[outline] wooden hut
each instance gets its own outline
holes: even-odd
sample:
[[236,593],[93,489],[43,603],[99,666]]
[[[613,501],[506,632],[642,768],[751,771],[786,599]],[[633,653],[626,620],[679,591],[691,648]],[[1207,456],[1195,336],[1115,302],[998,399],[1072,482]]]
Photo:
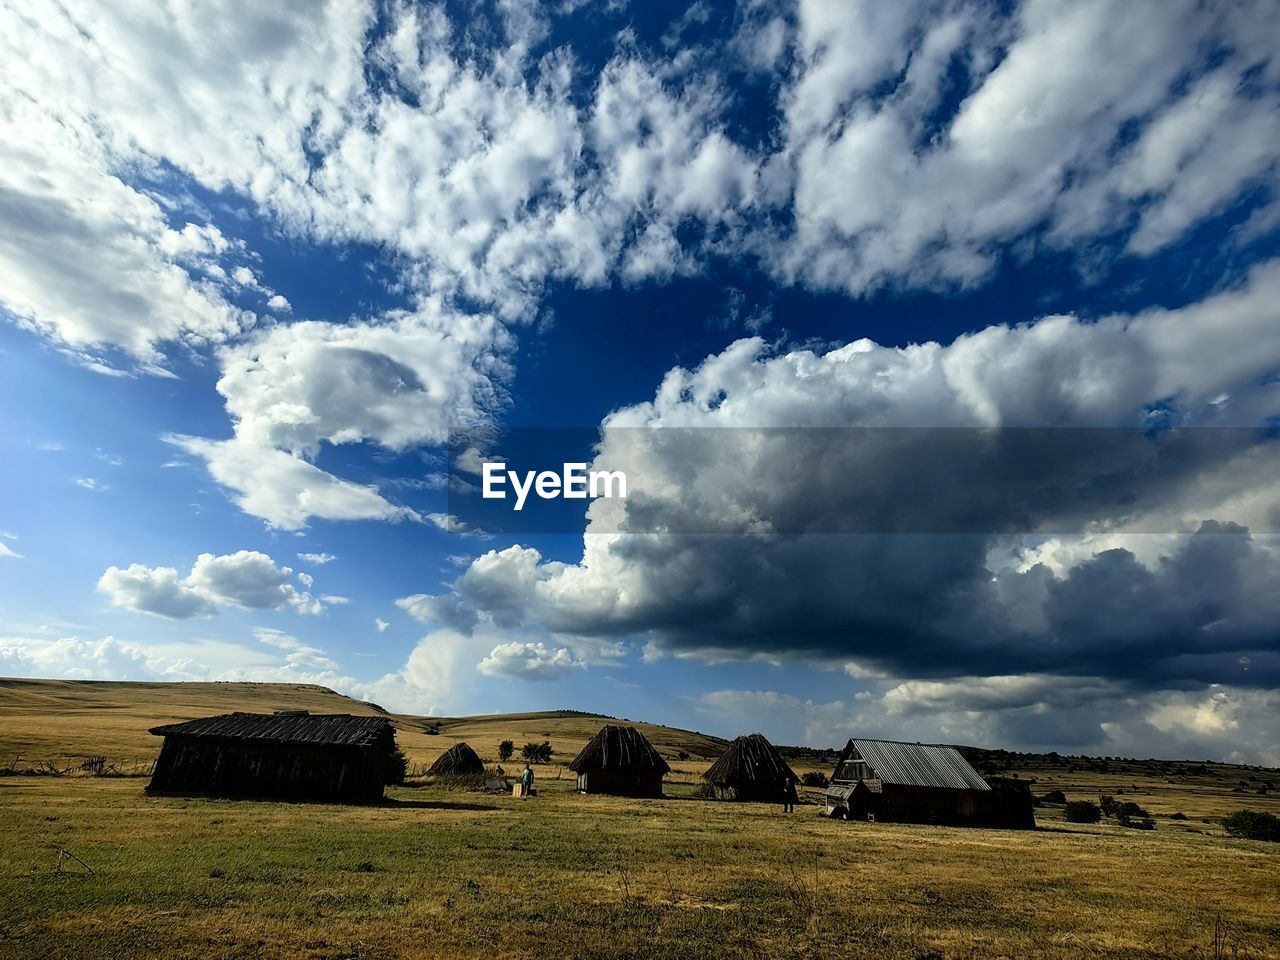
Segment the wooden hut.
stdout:
[[788,779],[799,781],[795,774],[774,746],[760,733],[737,737],[710,768],[703,775],[712,797],[719,800],[783,802]]
[[427,770],[426,776],[461,776],[482,775],[485,771],[484,764],[476,752],[465,742],[461,742],[444,752]]
[[850,739],[841,755],[826,795],[826,815],[848,819],[1022,828],[1035,827],[1029,786],[1015,780],[985,781],[953,746],[859,739]]
[[611,724],[603,727],[568,766],[577,774],[577,790],[583,793],[598,793],[637,797],[661,797],[662,781],[670,767],[648,740],[632,726]]
[[147,791],[151,793],[187,793],[229,797],[253,797],[366,804],[381,799],[395,745],[393,725],[383,716],[313,715],[303,711],[282,711],[272,715],[235,713],[152,727],[150,732],[165,739]]

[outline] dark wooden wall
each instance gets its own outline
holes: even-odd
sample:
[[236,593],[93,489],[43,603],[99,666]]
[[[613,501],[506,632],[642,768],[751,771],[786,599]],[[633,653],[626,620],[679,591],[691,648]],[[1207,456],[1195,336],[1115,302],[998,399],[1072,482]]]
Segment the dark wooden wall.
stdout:
[[356,803],[372,802],[382,798],[387,765],[387,751],[379,747],[322,746],[303,744],[278,744],[249,741],[223,741],[167,736],[147,791],[154,793],[196,793],[228,797],[252,797]]
[[596,770],[583,772],[578,775],[578,791],[585,793],[593,793],[635,797],[662,797],[662,773],[658,771],[632,771]]
[[766,781],[752,780],[733,783],[710,784],[710,791],[713,799],[730,801],[782,803],[785,795],[785,781]]
[[1030,794],[1025,785],[994,785],[991,791],[939,788],[884,784],[879,793],[868,791],[859,797],[853,816],[860,818],[872,813],[877,820],[893,822],[928,823],[1030,829],[1035,827]]

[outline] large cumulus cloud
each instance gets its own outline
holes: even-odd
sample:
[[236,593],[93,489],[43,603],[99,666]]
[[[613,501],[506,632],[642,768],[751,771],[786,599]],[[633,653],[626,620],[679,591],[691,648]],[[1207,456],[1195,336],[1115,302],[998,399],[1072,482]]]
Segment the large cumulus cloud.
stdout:
[[[650,402],[618,410],[606,420],[595,466],[627,469],[632,497],[593,502],[580,562],[548,562],[531,546],[494,550],[474,560],[445,594],[405,600],[421,618],[466,630],[481,624],[608,639],[643,637],[658,651],[745,657],[764,654],[831,663],[852,661],[885,676],[936,677],[1009,673],[1107,677],[1169,688],[1215,681],[1263,687],[1280,681],[1275,629],[1280,558],[1271,535],[1277,515],[1273,437],[1240,428],[1278,409],[1273,351],[1248,346],[1270,342],[1279,267],[1261,266],[1247,283],[1187,308],[1090,322],[1057,316],[1013,328],[993,327],[951,343],[889,349],[865,341],[833,351],[772,354],[758,341],[743,341],[691,370],[671,370]],[[1025,463],[1028,496],[1063,479],[1085,492],[1071,502],[1073,536],[1061,536],[1060,513],[1009,535],[1000,508],[1014,463],[993,457],[987,471],[913,485],[894,459],[841,463],[854,496],[842,498],[811,450],[811,430],[738,430],[780,424],[893,427],[895,456],[913,457],[911,442],[934,444],[935,431],[906,429],[912,424],[997,425],[1051,424],[1066,448],[1074,428],[1149,424],[1157,406],[1159,424],[1177,424],[1182,433],[1253,437],[1244,455],[1195,459],[1164,477],[1136,470],[1129,479],[1138,498],[1093,495],[1090,487],[1113,466],[1103,459]],[[944,535],[829,525],[866,502],[880,512],[989,509],[971,527]],[[793,516],[817,518],[805,534],[776,533]],[[721,534],[690,533],[689,514]],[[1057,509],[1053,490],[1041,498]]]

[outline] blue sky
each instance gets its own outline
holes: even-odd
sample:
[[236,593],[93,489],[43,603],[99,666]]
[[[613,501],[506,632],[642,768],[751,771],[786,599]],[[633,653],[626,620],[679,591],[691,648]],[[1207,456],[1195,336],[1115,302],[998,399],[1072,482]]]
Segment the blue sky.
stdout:
[[[815,495],[786,465],[796,446],[756,460],[712,427],[903,427],[1273,427],[1280,412],[1280,25],[1270,3],[740,3],[210,4],[183,11],[156,4],[85,4],[38,19],[0,3],[0,113],[8,130],[0,160],[0,674],[128,679],[249,679],[315,682],[404,711],[445,714],[571,707],[731,734],[757,728],[779,741],[834,745],[851,733],[1105,754],[1180,755],[1280,762],[1277,501],[1266,450],[1189,471],[1134,513],[1098,507],[1084,533],[788,538],[622,534],[600,501],[561,532],[511,536],[449,532],[449,430],[491,437],[523,427],[706,428],[695,459],[601,443],[598,463],[632,463],[657,518],[780,519]],[[861,477],[872,500],[889,473]]]

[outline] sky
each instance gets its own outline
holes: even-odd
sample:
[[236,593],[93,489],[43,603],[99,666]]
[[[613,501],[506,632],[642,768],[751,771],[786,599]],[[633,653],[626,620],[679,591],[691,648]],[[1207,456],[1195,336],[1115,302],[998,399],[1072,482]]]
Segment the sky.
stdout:
[[[439,715],[570,708],[730,735],[758,730],[780,743],[835,746],[851,735],[1091,754],[1280,762],[1280,499],[1274,477],[1280,404],[1280,13],[1271,2],[672,2],[114,2],[47,7],[0,4],[0,676],[315,682],[396,711]],[[581,458],[629,473],[629,498],[561,504],[552,521],[515,528],[466,521],[477,479],[458,450],[493,456],[533,438],[546,467]],[[1041,447],[989,445],[988,437],[1040,437]],[[1072,437],[1126,437],[1124,443],[1081,448]]]

